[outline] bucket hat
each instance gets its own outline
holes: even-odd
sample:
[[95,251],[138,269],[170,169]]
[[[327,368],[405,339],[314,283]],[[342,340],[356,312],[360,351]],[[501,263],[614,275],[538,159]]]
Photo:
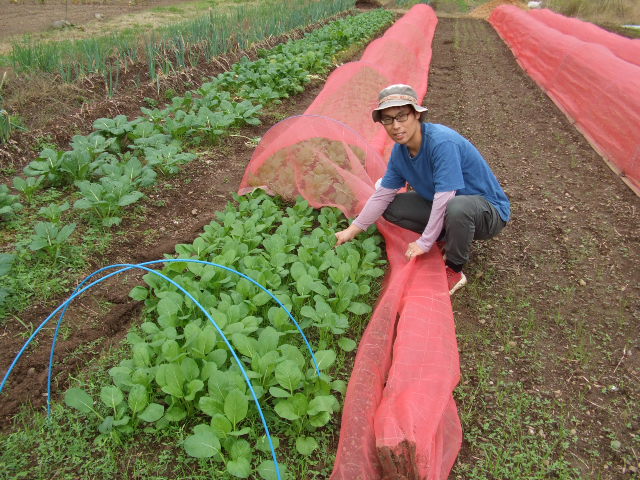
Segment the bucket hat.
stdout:
[[394,84],[385,88],[379,93],[378,100],[378,107],[372,111],[372,117],[374,122],[380,122],[381,111],[387,108],[407,105],[411,105],[415,111],[422,113],[421,121],[428,110],[427,108],[419,105],[416,92],[411,86],[403,84]]

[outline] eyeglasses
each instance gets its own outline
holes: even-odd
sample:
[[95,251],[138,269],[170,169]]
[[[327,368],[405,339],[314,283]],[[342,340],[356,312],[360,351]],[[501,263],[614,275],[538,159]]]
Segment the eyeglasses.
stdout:
[[407,120],[409,116],[409,112],[405,111],[400,113],[395,116],[382,116],[380,120],[380,124],[381,123],[384,125],[392,125],[394,121],[403,122]]

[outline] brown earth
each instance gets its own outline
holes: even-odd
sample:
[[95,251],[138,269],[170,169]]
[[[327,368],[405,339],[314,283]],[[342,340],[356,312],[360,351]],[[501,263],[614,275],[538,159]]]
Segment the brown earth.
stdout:
[[[469,291],[456,294],[453,303],[461,353],[462,383],[474,385],[478,358],[484,353],[469,348],[471,338],[488,329],[500,328],[488,309],[514,298],[527,305],[526,316],[513,321],[514,336],[508,345],[493,344],[486,346],[512,375],[513,381],[522,381],[528,391],[559,402],[576,421],[578,440],[573,454],[582,478],[615,479],[634,478],[620,452],[610,448],[610,432],[623,439],[630,457],[638,462],[632,439],[640,430],[637,416],[628,413],[640,404],[640,200],[609,168],[548,97],[523,72],[491,26],[485,21],[461,18],[441,19],[436,30],[426,103],[430,108],[430,121],[447,124],[470,138],[489,161],[512,203],[513,220],[495,240],[476,244],[476,259],[468,265],[467,273],[472,283],[490,274],[492,295],[477,303]],[[540,336],[534,347],[540,365],[518,360],[518,349],[531,349],[519,334],[531,317]],[[460,458],[473,465],[473,454],[464,443]],[[614,395],[606,386],[617,386]],[[575,346],[583,341],[584,352]]]
[[[628,419],[618,404],[621,395],[633,405],[640,405],[640,270],[640,200],[615,175],[542,91],[521,71],[510,52],[487,22],[475,19],[441,18],[436,33],[426,103],[430,108],[430,121],[449,125],[471,139],[485,155],[512,201],[513,220],[497,239],[477,245],[467,272],[471,284],[492,272],[492,290],[499,296],[517,291],[526,295],[545,340],[535,346],[541,350],[542,374],[534,374],[530,364],[504,362],[530,390],[561,401],[577,416],[581,438],[572,452],[585,478],[626,479],[619,454],[609,448],[604,427],[623,435],[629,435]],[[262,126],[244,129],[203,154],[167,187],[150,191],[143,222],[129,219],[119,228],[123,234],[108,254],[92,260],[95,267],[121,262],[140,262],[171,253],[175,244],[191,242],[235,192],[254,148],[246,141],[262,134],[279,119],[304,111],[323,86],[318,81],[302,94],[269,111]],[[64,390],[67,377],[93,356],[123,336],[139,310],[126,296],[136,279],[132,277],[112,282],[78,303],[67,316],[68,332],[59,343],[55,397]],[[6,428],[20,403],[43,404],[51,327],[47,328],[42,339],[28,353],[15,371],[0,404],[1,426]],[[584,328],[590,339],[610,338],[605,346],[611,355],[595,355],[587,365],[569,358],[567,350],[572,341],[554,319],[563,316],[572,328]],[[477,322],[487,314],[471,298],[471,285],[454,296],[455,323],[462,337],[492,327],[492,320]],[[0,334],[0,365],[8,365],[24,340],[24,326],[9,318]],[[473,382],[475,354],[461,342],[462,382]],[[50,304],[34,307],[21,319],[39,323],[54,307]],[[109,103],[108,114],[132,114],[132,107],[118,97]],[[102,109],[89,106],[75,112],[86,124],[105,113]],[[606,471],[592,461],[587,451],[595,445],[602,460],[614,465]],[[77,124],[71,115],[59,120],[56,132]],[[625,385],[616,395],[602,393],[602,385]],[[460,459],[473,463],[472,454],[464,444]],[[631,419],[632,431],[638,432],[637,420]],[[495,346],[496,358],[507,354]],[[586,348],[601,348],[590,340]]]
[[475,8],[469,12],[469,16],[474,18],[483,19],[488,19],[491,14],[496,7],[503,5],[513,5],[518,6],[522,8],[526,8],[526,3],[522,0],[491,0]]
[[120,0],[88,1],[80,2],[57,0],[45,0],[41,2],[34,0],[0,0],[0,40],[18,35],[41,32],[52,29],[52,22],[60,20],[66,20],[74,26],[79,27],[97,21],[96,14],[101,15],[101,21],[105,21],[113,17],[145,11],[157,7],[178,5],[189,0],[146,0],[138,1]]

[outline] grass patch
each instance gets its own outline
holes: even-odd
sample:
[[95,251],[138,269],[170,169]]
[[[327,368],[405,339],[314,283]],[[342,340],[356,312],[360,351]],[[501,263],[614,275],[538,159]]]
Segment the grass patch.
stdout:
[[[564,403],[535,385],[543,385],[551,355],[545,343],[549,334],[542,329],[543,319],[527,292],[515,287],[496,293],[496,271],[485,265],[471,265],[468,273],[474,278],[465,289],[463,301],[474,324],[462,322],[457,325],[463,380],[454,393],[459,409],[465,441],[462,451],[452,473],[452,478],[482,480],[505,478],[513,480],[572,479],[581,477],[574,466],[571,450],[577,442],[576,431],[572,423],[570,411]],[[572,361],[588,362],[589,337],[582,323],[570,324],[558,313],[552,318],[566,330],[572,341]]]
[[168,6],[166,7],[156,7],[152,9],[152,12],[163,13],[168,13],[181,14],[185,13],[185,10],[179,7],[175,6]]
[[613,25],[636,24],[640,23],[640,4],[635,0],[601,0],[597,1],[585,0],[546,0],[545,6],[557,12],[567,16],[577,17],[590,22],[600,24]]
[[481,0],[431,0],[430,4],[436,11],[438,13],[447,13],[451,14],[460,13],[466,13],[485,2]]
[[539,480],[552,478],[563,479],[579,478],[578,473],[566,459],[570,445],[576,440],[574,431],[569,428],[569,419],[558,414],[559,404],[527,390],[522,383],[509,380],[509,372],[496,372],[490,359],[486,359],[484,363],[478,365],[471,381],[457,389],[455,398],[459,402],[467,450],[472,451],[474,462],[459,462],[454,471],[455,478],[480,480],[501,478]]
[[49,189],[38,193],[15,218],[7,222],[0,236],[0,243],[13,245],[17,254],[10,272],[3,280],[4,287],[12,293],[0,307],[0,325],[5,324],[7,312],[20,312],[32,303],[45,302],[62,294],[70,289],[74,278],[86,269],[89,259],[103,253],[111,242],[111,233],[100,227],[89,223],[82,223],[81,214],[77,210],[69,209],[60,221],[60,226],[75,223],[79,225],[68,240],[63,243],[58,250],[47,252],[46,250],[32,251],[31,244],[36,235],[34,226],[37,222],[45,220],[40,213],[40,209],[51,204],[57,204],[66,195],[64,191]]
[[617,25],[613,25],[609,24],[607,25],[603,25],[603,27],[610,31],[629,38],[636,39],[640,39],[640,28],[631,28],[623,26]]

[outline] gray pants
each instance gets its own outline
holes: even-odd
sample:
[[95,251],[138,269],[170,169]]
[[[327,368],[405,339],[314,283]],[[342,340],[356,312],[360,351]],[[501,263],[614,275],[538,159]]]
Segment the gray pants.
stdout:
[[[496,209],[484,197],[477,195],[459,195],[450,200],[447,206],[443,230],[439,239],[446,242],[445,250],[448,264],[453,267],[461,267],[468,262],[472,240],[485,240],[494,237],[503,229],[506,224],[500,217]],[[383,217],[388,221],[401,227],[421,234],[425,229],[431,212],[432,202],[426,200],[415,192],[399,193],[384,212]]]

